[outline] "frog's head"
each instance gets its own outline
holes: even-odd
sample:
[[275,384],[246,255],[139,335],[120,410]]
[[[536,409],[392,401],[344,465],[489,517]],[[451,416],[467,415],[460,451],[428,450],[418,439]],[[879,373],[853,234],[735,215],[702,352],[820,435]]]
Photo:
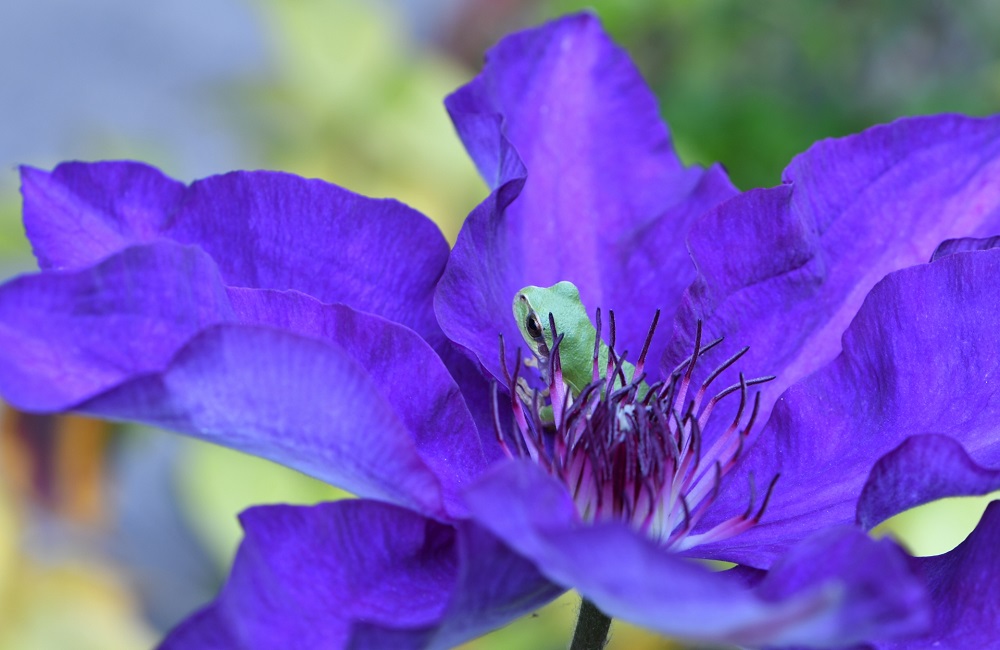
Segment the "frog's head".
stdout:
[[553,338],[548,316],[551,312],[558,332],[576,321],[577,312],[581,309],[579,293],[575,285],[567,281],[562,281],[550,287],[527,286],[516,293],[513,303],[513,311],[519,331],[534,355],[540,360],[544,361],[548,359],[553,342]]

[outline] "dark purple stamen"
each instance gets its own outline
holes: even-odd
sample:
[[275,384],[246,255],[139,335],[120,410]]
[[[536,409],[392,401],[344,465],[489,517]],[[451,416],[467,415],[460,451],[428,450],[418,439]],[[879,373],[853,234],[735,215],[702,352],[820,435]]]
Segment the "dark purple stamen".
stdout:
[[[588,521],[624,520],[665,545],[680,550],[737,535],[760,522],[779,476],[772,477],[759,509],[755,509],[755,483],[751,477],[748,509],[709,529],[694,533],[695,527],[717,499],[723,479],[737,465],[760,410],[759,392],[750,404],[748,388],[772,380],[773,376],[746,379],[740,372],[739,381],[706,400],[710,386],[748,351],[745,347],[714,368],[694,391],[692,384],[695,368],[703,356],[722,342],[721,337],[702,346],[702,324],[698,322],[692,354],[664,380],[645,386],[644,362],[660,315],[656,312],[633,371],[626,368],[626,353],[615,353],[615,313],[609,312],[609,341],[605,367],[600,369],[600,328],[593,353],[594,380],[575,395],[563,380],[559,347],[566,333],[558,333],[553,315],[548,316],[553,341],[546,365],[548,387],[545,393],[519,385],[520,357],[509,374],[501,336],[501,369],[510,391],[515,424],[514,445],[509,445],[500,423],[497,390],[493,392],[494,424],[502,448],[510,457],[529,457],[569,487],[582,518]],[[734,418],[706,447],[705,433],[718,402],[737,391],[740,395]],[[599,329],[602,315],[598,309],[596,318]]]

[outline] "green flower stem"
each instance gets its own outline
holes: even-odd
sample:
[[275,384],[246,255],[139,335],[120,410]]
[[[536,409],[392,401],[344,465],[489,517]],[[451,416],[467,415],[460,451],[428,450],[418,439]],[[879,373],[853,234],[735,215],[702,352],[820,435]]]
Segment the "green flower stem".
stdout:
[[608,640],[608,633],[611,623],[611,618],[602,612],[588,600],[582,599],[579,616],[573,638],[569,650],[604,650]]

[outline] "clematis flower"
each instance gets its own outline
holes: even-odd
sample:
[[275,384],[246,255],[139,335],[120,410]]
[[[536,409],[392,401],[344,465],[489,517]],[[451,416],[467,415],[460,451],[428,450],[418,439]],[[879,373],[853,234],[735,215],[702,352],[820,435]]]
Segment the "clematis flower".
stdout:
[[[873,541],[860,531],[908,507],[947,495],[983,493],[1000,486],[995,369],[1000,365],[1000,342],[992,327],[1000,252],[991,248],[999,217],[1000,121],[947,116],[908,120],[816,146],[791,163],[780,187],[737,194],[721,169],[684,168],[673,152],[653,99],[630,62],[589,15],[579,15],[511,36],[491,51],[482,74],[446,101],[457,129],[492,192],[467,221],[452,252],[429,220],[397,202],[363,198],[335,186],[274,173],[233,173],[184,186],[138,163],[63,164],[51,172],[23,169],[24,219],[41,271],[0,286],[0,394],[22,409],[44,412],[77,410],[109,418],[143,421],[266,457],[350,490],[362,499],[309,507],[265,506],[244,513],[245,539],[219,597],[167,637],[165,647],[448,647],[531,611],[566,588],[576,588],[601,612],[679,637],[747,645],[812,645],[970,643],[987,638],[996,622],[968,599],[994,599],[1000,514],[993,506],[967,542],[942,558],[908,559],[892,541]],[[638,391],[593,390],[546,432],[524,416],[537,405],[520,401],[502,368],[520,366],[514,345],[500,353],[497,335],[518,341],[509,303],[518,288],[575,281],[585,304],[615,310],[617,351],[644,349],[645,380],[662,388],[650,412],[637,407]],[[580,413],[637,413],[606,419],[622,444],[602,446]],[[650,318],[658,308],[672,329],[644,346]],[[741,568],[713,574],[690,558],[735,560]],[[515,397],[492,403],[490,380]],[[764,510],[749,494],[773,485]],[[586,455],[576,436],[593,441]]]
[[[852,137],[821,142],[791,162],[780,186],[729,197],[719,171],[687,172],[687,191],[641,203],[667,184],[655,180],[655,170],[679,168],[641,82],[615,65],[627,65],[581,33],[597,28],[580,18],[552,28],[544,39],[522,34],[498,46],[481,76],[448,100],[459,133],[494,193],[465,223],[435,298],[439,321],[449,338],[467,348],[499,381],[518,359],[496,355],[496,322],[507,340],[519,340],[515,325],[502,317],[519,287],[573,280],[585,304],[616,310],[618,349],[641,350],[653,309],[677,310],[668,344],[646,350],[648,381],[665,381],[703,341],[722,339],[706,362],[690,370],[690,385],[739,386],[743,378],[776,376],[759,387],[758,427],[728,429],[741,400],[720,402],[688,459],[696,466],[699,448],[709,453],[704,468],[685,485],[689,503],[668,490],[654,514],[678,521],[667,538],[682,555],[738,562],[745,567],[773,568],[815,529],[854,521],[867,528],[908,507],[946,496],[996,490],[1000,448],[996,427],[998,347],[993,309],[1000,210],[1000,120],[944,116],[903,120]],[[470,492],[471,514],[558,582],[573,585],[607,612],[668,633],[705,622],[685,608],[694,600],[673,582],[669,596],[653,597],[651,562],[625,565],[621,558],[642,557],[644,536],[578,530],[594,491],[578,483],[581,473],[552,472],[541,462],[496,465]],[[926,560],[935,607],[932,628],[914,647],[936,638],[989,638],[996,626],[956,625],[958,590],[989,581],[996,561],[979,550],[978,564],[963,566],[965,582],[935,572],[955,560]],[[663,474],[630,465],[643,451],[625,444],[602,446],[603,461],[564,455],[563,463],[587,465],[639,492],[663,493]],[[762,518],[748,508],[748,486],[780,475]],[[583,87],[581,70],[594,60],[610,82]],[[558,101],[564,95],[593,98],[589,111]],[[995,539],[995,523],[986,515],[978,539]],[[680,422],[670,430],[681,442],[692,437]],[[629,459],[623,468],[606,459],[616,450]],[[719,453],[727,437],[737,444],[731,453]],[[684,233],[694,268],[685,266]],[[720,368],[747,347],[737,364]]]

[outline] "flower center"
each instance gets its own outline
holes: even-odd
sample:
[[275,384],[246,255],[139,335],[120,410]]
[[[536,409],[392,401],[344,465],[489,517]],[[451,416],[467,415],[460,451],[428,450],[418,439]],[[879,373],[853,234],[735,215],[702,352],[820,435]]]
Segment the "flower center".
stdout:
[[[543,373],[549,386],[543,391],[530,389],[520,380],[521,358],[509,374],[501,337],[501,359],[510,394],[516,430],[507,435],[500,424],[497,391],[494,385],[494,423],[499,442],[509,457],[528,457],[567,486],[583,521],[621,520],[676,551],[734,536],[754,526],[763,514],[778,476],[772,477],[760,507],[755,509],[755,485],[751,477],[747,509],[708,529],[694,533],[694,528],[714,503],[724,476],[736,466],[759,411],[760,393],[749,396],[750,387],[772,380],[773,376],[748,380],[740,373],[739,382],[707,397],[714,381],[748,351],[744,348],[715,368],[699,386],[693,383],[694,370],[704,354],[722,342],[721,337],[702,346],[702,327],[699,321],[693,352],[665,380],[646,386],[643,365],[659,314],[654,318],[630,382],[623,371],[626,353],[617,356],[614,349],[614,313],[610,313],[610,337],[606,368],[599,368],[600,314],[598,310],[592,381],[575,395],[563,379],[559,348],[564,335],[557,333],[552,319],[553,346]],[[703,449],[703,432],[716,429],[716,407],[726,398],[739,400],[734,419],[726,422],[707,450]]]

